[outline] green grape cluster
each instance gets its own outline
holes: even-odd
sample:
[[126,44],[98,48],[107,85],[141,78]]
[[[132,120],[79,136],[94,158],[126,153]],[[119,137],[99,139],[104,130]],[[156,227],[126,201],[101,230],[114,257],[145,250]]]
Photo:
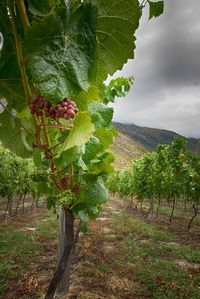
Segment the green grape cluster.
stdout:
[[69,189],[67,190],[66,190],[62,196],[63,197],[59,197],[59,204],[64,207],[65,206],[73,203],[74,197],[73,192]]

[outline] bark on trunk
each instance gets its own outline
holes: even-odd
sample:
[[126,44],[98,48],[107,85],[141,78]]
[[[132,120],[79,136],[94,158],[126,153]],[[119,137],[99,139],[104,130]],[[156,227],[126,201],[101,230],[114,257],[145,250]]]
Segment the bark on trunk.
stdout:
[[198,212],[198,206],[193,205],[194,213],[193,217],[191,218],[189,223],[188,226],[188,232],[190,230],[191,226],[192,223],[195,217],[197,216]]
[[157,207],[156,216],[158,219],[160,205],[161,201],[161,199],[162,198],[158,197],[158,203]]
[[61,259],[59,263],[56,271],[50,283],[46,294],[45,299],[52,299],[58,286],[59,282],[60,282],[65,271],[70,262],[71,256],[71,252],[73,248],[74,244],[74,217],[72,212],[69,208],[64,211],[65,215],[65,222],[66,240],[67,244],[65,248]]
[[154,197],[152,193],[150,196],[150,213],[153,214],[154,210]]
[[133,203],[134,195],[131,195],[130,206],[132,209]]
[[11,217],[12,213],[13,201],[12,196],[9,200],[9,214]]
[[25,201],[26,193],[23,198],[23,202],[22,211],[23,215],[25,211],[25,205],[24,207]]
[[18,209],[22,196],[22,195],[21,193],[18,199],[18,200],[15,211],[15,215],[17,215],[18,211]]
[[170,218],[169,222],[170,221],[171,224],[172,220],[172,219],[174,212],[176,201],[176,199],[173,199],[173,204],[171,213]]
[[147,218],[151,218],[153,216],[154,208],[154,196],[151,194],[149,198],[150,207],[147,214]]
[[[65,214],[62,208],[60,208],[59,215],[59,239],[58,258],[58,265],[63,255],[65,247],[67,246],[66,236],[65,223]],[[69,270],[69,262],[64,273],[58,285],[58,293],[60,294],[67,293],[69,290],[69,274],[68,276]],[[70,263],[70,258],[69,261]]]
[[4,212],[4,222],[6,219],[6,214],[8,211],[10,203],[10,198],[8,198],[6,208]]
[[32,194],[32,199],[31,208],[33,211],[34,207],[34,200],[35,202],[34,197]]

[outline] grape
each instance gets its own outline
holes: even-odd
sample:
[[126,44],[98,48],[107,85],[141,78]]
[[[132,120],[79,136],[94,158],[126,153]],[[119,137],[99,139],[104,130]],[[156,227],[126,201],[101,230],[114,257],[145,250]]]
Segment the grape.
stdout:
[[73,109],[69,109],[67,112],[69,116],[69,117],[73,118],[75,115],[75,111]]
[[71,104],[70,104],[66,107],[69,109],[74,109],[75,107]]
[[40,116],[44,115],[54,120],[58,120],[60,118],[68,119],[76,117],[75,116],[75,114],[79,111],[76,107],[76,103],[70,99],[66,98],[64,98],[62,102],[60,102],[54,107],[42,96],[37,96],[32,99],[32,100],[29,106],[31,113],[39,117]]
[[68,111],[68,107],[66,106],[65,106],[61,109],[63,109],[63,111],[67,112]]
[[63,117],[66,119],[68,119],[68,114],[66,113],[62,115],[64,116]]

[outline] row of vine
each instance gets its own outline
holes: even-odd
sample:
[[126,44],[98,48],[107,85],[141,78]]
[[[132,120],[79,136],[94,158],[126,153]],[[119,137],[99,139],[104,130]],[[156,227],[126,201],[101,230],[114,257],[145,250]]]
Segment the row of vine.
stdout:
[[43,195],[43,191],[41,189],[41,184],[45,184],[48,182],[48,178],[46,170],[38,169],[36,168],[32,159],[23,159],[14,154],[7,150],[0,148],[0,199],[1,197],[0,206],[1,206],[0,210],[2,218],[5,220],[7,213],[10,216],[17,215],[20,205],[22,205],[22,209],[21,212],[24,213],[25,209],[25,201],[27,196],[31,198],[31,207],[38,204],[38,199],[40,195]]
[[169,145],[159,145],[156,152],[148,153],[141,157],[140,159],[133,161],[133,170],[120,170],[110,177],[108,181],[108,187],[111,193],[117,193],[122,198],[128,197],[133,199],[135,195],[137,199],[141,204],[148,198],[149,203],[149,214],[153,214],[155,202],[157,203],[156,214],[158,218],[161,202],[164,201],[171,205],[171,211],[169,221],[171,223],[175,208],[178,201],[181,203],[185,211],[188,203],[194,211],[194,213],[188,224],[188,229],[190,229],[193,220],[198,214],[198,209],[200,202],[200,187],[199,183],[200,179],[200,157],[186,150],[186,140],[182,138],[177,138]]
[[75,217],[81,221],[81,229],[86,231],[88,219],[98,217],[101,205],[108,199],[108,193],[105,187],[105,179],[112,170],[113,156],[108,150],[116,133],[111,123],[113,115],[113,109],[106,104],[114,101],[115,95],[124,95],[130,88],[129,80],[119,80],[119,84],[115,86],[115,82],[106,87],[104,83],[108,76],[112,76],[116,71],[121,69],[128,59],[134,58],[135,42],[135,33],[138,27],[144,6],[149,4],[149,18],[156,17],[163,13],[163,1],[153,2],[149,0],[102,1],[98,0],[56,0],[48,1],[28,0],[2,0],[0,7],[1,18],[0,23],[1,32],[0,45],[1,54],[0,67],[0,98],[6,99],[6,105],[2,103],[3,111],[0,115],[0,133],[2,145],[22,157],[34,157],[35,164],[40,167],[45,167],[50,173],[52,183],[46,189],[48,200],[53,206],[61,202],[62,207],[60,221],[59,243],[60,253],[58,266],[50,283],[45,298],[49,299],[53,298],[58,287],[63,282],[58,293],[66,293],[69,289],[70,260],[76,242]]

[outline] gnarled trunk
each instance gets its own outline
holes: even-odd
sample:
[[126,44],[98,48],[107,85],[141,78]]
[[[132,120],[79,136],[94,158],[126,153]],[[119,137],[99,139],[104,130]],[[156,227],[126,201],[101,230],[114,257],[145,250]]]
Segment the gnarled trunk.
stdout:
[[198,212],[198,206],[195,206],[195,203],[193,206],[194,211],[194,215],[193,216],[190,220],[188,226],[188,232],[190,230],[191,226],[192,223],[195,217],[197,216]]
[[52,299],[59,284],[68,266],[70,269],[70,265],[71,253],[74,246],[74,217],[72,212],[69,208],[64,210],[65,217],[65,221],[66,241],[66,245],[64,249],[63,254],[59,262],[55,273],[50,283],[46,294],[45,299]]
[[156,216],[158,219],[160,205],[161,203],[161,199],[159,195],[158,199],[158,203],[157,207]]
[[18,209],[22,196],[22,195],[21,193],[18,199],[15,211],[15,215],[19,214],[18,213]]
[[175,197],[173,200],[172,210],[171,211],[170,219],[169,220],[171,224],[172,220],[172,219],[174,212],[176,201]]
[[[62,208],[60,208],[59,215],[59,234],[58,261],[58,265],[60,261],[64,252],[65,247],[67,246],[67,242],[65,224],[65,214]],[[66,294],[69,290],[69,284],[70,266],[71,258],[70,258],[65,271],[58,285],[58,293],[61,294]]]

